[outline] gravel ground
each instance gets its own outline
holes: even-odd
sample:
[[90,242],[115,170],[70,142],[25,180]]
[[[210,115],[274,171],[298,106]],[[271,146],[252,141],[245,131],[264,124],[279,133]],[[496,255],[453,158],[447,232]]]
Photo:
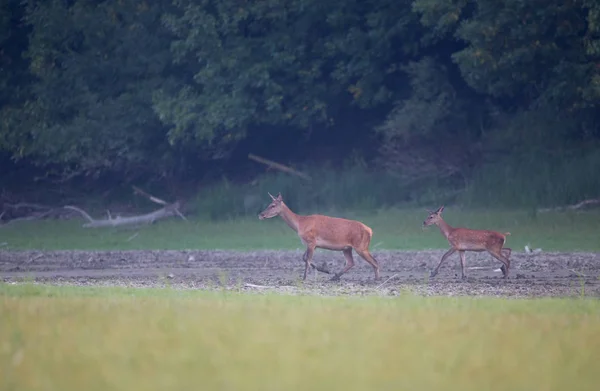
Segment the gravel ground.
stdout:
[[[467,281],[460,280],[460,263],[458,255],[454,254],[442,267],[436,278],[428,279],[429,270],[436,265],[445,250],[418,251],[379,251],[373,252],[381,267],[381,280],[374,281],[372,268],[354,253],[355,266],[337,282],[329,282],[330,275],[319,273],[309,275],[306,282],[302,283],[303,264],[301,251],[254,251],[250,252],[189,250],[185,251],[142,251],[0,251],[0,278],[6,282],[15,283],[26,280],[49,284],[99,286],[154,287],[169,286],[182,289],[223,289],[258,292],[276,292],[288,294],[361,295],[396,296],[407,290],[420,295],[522,297],[561,296],[579,296],[583,289],[586,296],[600,297],[600,253],[541,253],[533,255],[513,252],[509,280],[503,280],[499,269],[500,263],[485,253],[467,253]],[[320,265],[325,263],[331,271],[342,270],[344,258],[341,252],[316,250],[313,261]]]

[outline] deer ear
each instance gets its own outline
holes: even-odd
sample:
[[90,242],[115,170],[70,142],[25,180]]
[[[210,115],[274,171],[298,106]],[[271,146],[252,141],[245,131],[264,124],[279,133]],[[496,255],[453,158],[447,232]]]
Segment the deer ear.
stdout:
[[443,204],[442,206],[439,207],[436,212],[437,214],[441,214],[443,212],[444,208]]
[[282,201],[282,196],[280,192],[279,191],[277,198],[277,200]]

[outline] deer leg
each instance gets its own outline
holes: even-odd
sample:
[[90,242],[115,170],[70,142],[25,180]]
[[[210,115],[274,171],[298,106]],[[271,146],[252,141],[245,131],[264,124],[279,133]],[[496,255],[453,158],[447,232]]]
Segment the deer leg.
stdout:
[[[503,248],[501,251],[501,252],[508,261],[509,259],[512,251],[511,248]],[[503,275],[506,274],[506,267],[504,263],[503,264],[501,267],[501,269],[503,273]],[[504,252],[508,253],[505,256]]]
[[445,260],[451,255],[457,251],[455,248],[451,248],[444,254],[436,267],[430,272],[430,278],[433,277],[435,277],[438,273],[440,267]]
[[465,252],[464,250],[460,250],[459,253],[461,264],[461,277],[463,280],[467,278],[464,269],[465,271]]
[[311,244],[307,244],[307,249],[303,256],[303,259],[305,263],[305,269],[303,277],[303,280],[306,280],[307,274],[310,266],[315,266],[313,265],[312,264],[312,259],[314,252],[315,246]]
[[357,253],[374,268],[375,278],[377,280],[380,278],[379,273],[379,266],[377,261],[370,253],[368,249],[364,250],[360,250],[362,251],[357,250]]
[[352,248],[343,250],[343,253],[346,260],[345,265],[345,267],[339,272],[334,275],[331,279],[331,281],[335,281],[339,280],[341,275],[345,273],[354,266],[354,262],[352,254]]
[[320,272],[327,274],[331,274],[331,272],[328,268],[326,262],[323,262],[322,266],[315,265],[314,263],[311,263],[311,267],[314,269],[315,269]]
[[500,250],[496,251],[491,250],[493,251],[488,250],[488,251],[493,257],[502,262],[502,264],[501,269],[503,274],[503,278],[507,279],[510,265],[510,261],[507,257],[506,259]]

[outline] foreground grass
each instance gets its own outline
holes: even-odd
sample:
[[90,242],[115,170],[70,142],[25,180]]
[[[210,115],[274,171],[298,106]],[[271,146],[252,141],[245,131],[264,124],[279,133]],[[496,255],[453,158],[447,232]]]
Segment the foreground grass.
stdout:
[[584,300],[525,300],[426,298],[408,296],[392,299],[264,296],[190,291],[92,288],[62,288],[31,285],[11,286],[0,284],[0,388],[26,390],[232,389],[273,390],[369,390],[373,389],[442,390],[596,390],[600,377],[597,367],[600,357],[600,302]]
[[[120,228],[87,229],[81,228],[82,221],[45,221],[16,223],[0,228],[0,243],[6,243],[1,249],[44,249],[48,250],[67,249],[221,249],[249,250],[264,249],[296,249],[302,246],[296,234],[279,218],[261,222],[255,217],[245,219],[215,222],[194,220],[187,222],[177,219],[167,220],[139,229]],[[463,226],[512,232],[506,246],[521,251],[526,243],[535,248],[539,247],[549,251],[600,251],[598,232],[600,228],[600,212],[574,213],[546,213],[534,217],[525,211],[464,211],[454,208],[447,208],[443,216],[452,226]],[[393,209],[371,213],[330,213],[337,216],[361,220],[374,229],[372,249],[400,249],[411,250],[447,248],[447,243],[435,226],[423,231],[422,222],[426,216],[425,210],[406,209],[402,210]]]

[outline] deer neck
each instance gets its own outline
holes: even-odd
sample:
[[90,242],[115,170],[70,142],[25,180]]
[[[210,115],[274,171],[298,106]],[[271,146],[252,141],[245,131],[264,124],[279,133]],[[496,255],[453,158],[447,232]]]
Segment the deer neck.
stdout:
[[281,218],[285,221],[287,225],[295,231],[298,232],[299,226],[299,216],[289,209],[285,203],[282,203],[282,209],[280,215]]
[[448,238],[451,233],[454,229],[453,227],[452,227],[448,224],[442,219],[440,219],[440,220],[437,224],[442,234],[447,238]]

